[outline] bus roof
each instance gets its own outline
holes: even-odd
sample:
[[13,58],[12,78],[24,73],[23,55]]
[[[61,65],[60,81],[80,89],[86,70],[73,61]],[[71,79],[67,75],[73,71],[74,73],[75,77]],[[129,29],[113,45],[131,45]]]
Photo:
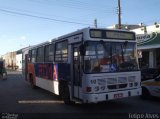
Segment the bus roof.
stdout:
[[129,31],[120,29],[114,29],[104,28],[100,28],[86,27],[88,28],[79,29],[76,31],[63,35],[56,38],[51,39],[50,41],[46,41],[42,43],[31,46],[30,45],[30,49],[38,48],[39,47],[44,45],[49,44],[52,42],[54,42],[58,40],[62,40],[61,39],[63,40],[68,37],[70,37],[76,34],[85,33],[87,33],[85,32],[91,30],[89,29],[98,30],[104,30],[115,31],[119,31],[126,32],[135,33],[133,31]]
[[115,31],[120,31],[125,32],[134,33],[136,32],[126,30],[118,29],[114,29],[104,28],[100,28],[86,27],[88,28],[79,29],[76,31],[69,33],[65,35],[63,35],[59,37],[52,39],[52,42],[55,42],[57,40],[66,38],[72,36],[76,34],[83,33],[87,33],[85,32],[91,30],[89,29],[98,30],[102,30]]

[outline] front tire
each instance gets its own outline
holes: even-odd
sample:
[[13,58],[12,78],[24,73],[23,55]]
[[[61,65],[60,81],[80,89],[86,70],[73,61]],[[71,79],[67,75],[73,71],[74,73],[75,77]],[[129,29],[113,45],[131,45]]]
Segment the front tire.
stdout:
[[142,87],[142,93],[141,98],[144,99],[150,99],[151,97],[150,93],[147,88]]

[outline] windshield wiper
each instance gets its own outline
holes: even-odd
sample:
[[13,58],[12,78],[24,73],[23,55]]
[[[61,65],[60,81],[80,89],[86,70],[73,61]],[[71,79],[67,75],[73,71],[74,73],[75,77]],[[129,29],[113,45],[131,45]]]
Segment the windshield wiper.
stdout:
[[121,50],[122,60],[124,63],[124,51],[122,50],[126,50],[126,49],[128,42],[129,41],[125,41],[122,45],[121,43]]

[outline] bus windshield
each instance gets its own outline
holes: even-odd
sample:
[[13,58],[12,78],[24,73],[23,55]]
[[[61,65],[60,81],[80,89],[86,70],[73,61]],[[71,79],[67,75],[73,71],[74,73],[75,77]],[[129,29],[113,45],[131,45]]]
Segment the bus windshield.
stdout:
[[85,43],[85,47],[84,66],[84,72],[87,73],[93,73],[110,72],[114,72],[131,71],[137,71],[138,69],[138,64],[136,56],[136,43],[134,42],[115,42],[93,41],[89,41]]

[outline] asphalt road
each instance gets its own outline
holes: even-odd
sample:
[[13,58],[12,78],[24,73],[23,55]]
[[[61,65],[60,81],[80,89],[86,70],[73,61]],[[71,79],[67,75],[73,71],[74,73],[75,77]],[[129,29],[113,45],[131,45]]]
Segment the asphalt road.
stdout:
[[4,119],[19,118],[36,118],[34,119],[41,118],[86,118],[86,119],[90,118],[94,119],[95,118],[117,118],[121,119],[122,117],[124,118],[139,119],[149,119],[149,117],[154,117],[154,119],[160,119],[160,99],[154,98],[153,98],[149,100],[143,100],[139,97],[133,97],[111,101],[95,104],[82,104],[66,105],[61,101],[59,97],[45,90],[39,88],[37,89],[32,89],[29,84],[29,83],[25,81],[22,77],[21,72],[10,72],[12,71],[8,72],[8,79],[6,80],[0,80],[0,114],[1,112],[0,118]]

